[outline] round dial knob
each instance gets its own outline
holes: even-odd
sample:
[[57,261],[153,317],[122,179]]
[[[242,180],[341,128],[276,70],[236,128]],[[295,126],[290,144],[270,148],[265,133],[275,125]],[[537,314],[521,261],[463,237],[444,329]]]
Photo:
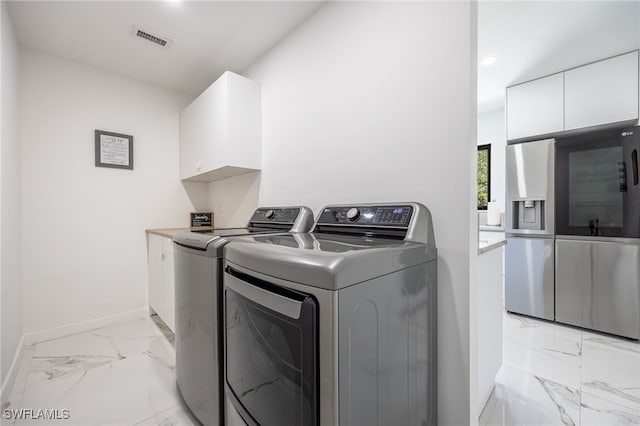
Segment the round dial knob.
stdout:
[[359,209],[355,208],[352,208],[348,210],[346,216],[349,221],[353,221],[357,220],[360,215],[360,213]]
[[265,212],[265,217],[269,219],[273,218],[275,215],[275,211],[270,209]]

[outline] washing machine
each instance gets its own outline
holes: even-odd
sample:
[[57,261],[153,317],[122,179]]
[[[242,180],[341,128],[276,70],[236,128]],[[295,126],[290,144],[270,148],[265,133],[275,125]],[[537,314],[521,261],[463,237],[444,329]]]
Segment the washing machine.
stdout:
[[287,232],[296,233],[309,231],[313,223],[313,213],[306,207],[265,207],[256,209],[245,228],[223,228],[208,232],[186,232],[177,234],[174,238],[176,325],[175,333],[177,386],[186,404],[197,419],[205,426],[215,426],[224,424],[222,333],[222,257],[224,246],[233,239],[249,235],[263,235]]
[[419,202],[388,204],[331,205],[321,209],[311,233],[292,235],[257,235],[233,240],[225,247],[224,272],[225,382],[227,423],[266,426],[296,425],[313,426],[402,425],[421,426],[437,424],[437,253],[430,211]]

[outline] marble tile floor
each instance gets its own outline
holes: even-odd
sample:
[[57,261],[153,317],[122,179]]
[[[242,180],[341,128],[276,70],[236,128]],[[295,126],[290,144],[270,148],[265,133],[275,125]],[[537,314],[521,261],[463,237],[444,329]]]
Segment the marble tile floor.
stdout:
[[626,340],[516,315],[505,314],[503,324],[504,332],[503,345],[503,365],[496,379],[496,387],[480,418],[480,425],[598,425],[602,426],[625,425],[640,425],[640,344],[635,341]]
[[[0,418],[0,425],[76,425],[80,426],[105,425],[196,425],[178,394],[175,384],[173,333],[155,316],[131,321],[40,343],[26,348],[14,387],[4,409],[49,409],[68,410],[69,418],[56,420]],[[603,425],[640,425],[640,343],[509,314],[504,315],[504,364],[497,377],[496,388],[480,419],[481,425]]]
[[[8,401],[3,408],[0,425],[76,425],[80,426],[107,425],[177,425],[192,426],[198,424],[189,414],[178,393],[175,380],[175,355],[173,334],[163,322],[154,316],[122,323],[36,344],[25,349],[16,380]],[[33,409],[32,414],[24,416],[33,418],[7,418],[7,410]],[[57,410],[57,420],[37,418],[39,409]]]

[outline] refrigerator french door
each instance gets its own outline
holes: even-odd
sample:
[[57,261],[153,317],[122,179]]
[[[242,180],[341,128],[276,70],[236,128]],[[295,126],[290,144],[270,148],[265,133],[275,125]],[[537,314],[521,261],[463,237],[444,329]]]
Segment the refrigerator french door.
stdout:
[[505,250],[505,305],[507,311],[554,321],[554,195],[554,139],[544,140],[508,145],[506,150],[507,182],[506,231],[507,243]]
[[561,235],[598,237],[640,238],[640,179],[638,167],[640,146],[640,127],[625,129],[617,129],[592,133],[568,138],[558,139],[556,145],[556,234]]
[[584,237],[567,237],[556,239],[557,284],[556,289],[556,320],[561,323],[574,325],[590,329],[635,339],[640,339],[640,239],[609,239],[602,237],[595,239]]
[[640,338],[640,179],[638,167],[640,144],[640,127],[595,132],[556,140],[556,321],[564,323],[636,339]]

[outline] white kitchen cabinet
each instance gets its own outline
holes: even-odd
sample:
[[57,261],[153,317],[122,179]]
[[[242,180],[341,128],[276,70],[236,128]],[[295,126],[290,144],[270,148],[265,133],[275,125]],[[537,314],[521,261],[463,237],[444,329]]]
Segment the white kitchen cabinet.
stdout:
[[638,51],[569,70],[564,73],[565,83],[565,130],[569,130],[604,124],[633,120],[638,118]]
[[256,82],[231,72],[226,72],[180,113],[180,145],[181,179],[186,180],[207,182],[259,170],[261,166],[261,100],[260,87]]
[[496,376],[503,362],[503,288],[504,246],[500,245],[495,247],[496,242],[504,238],[504,234],[496,232],[480,232],[479,239],[482,247],[482,240],[488,241],[488,245],[493,247],[485,247],[479,251],[476,274],[478,287],[476,308],[477,314],[476,330],[478,338],[476,366],[478,373],[477,390],[477,415],[479,416],[490,397],[495,385]]
[[589,127],[637,120],[639,116],[639,77],[638,50],[626,54],[579,67],[542,78],[513,86],[507,88],[507,137],[508,141],[532,139],[560,134],[564,132]]
[[154,234],[147,234],[148,244],[148,291],[149,305],[153,310],[167,325],[173,332],[175,328],[175,294],[173,256],[173,244],[171,238],[166,237]]
[[513,140],[531,136],[549,134],[563,130],[564,120],[563,95],[563,74],[556,74],[547,77],[507,88],[507,140]]

